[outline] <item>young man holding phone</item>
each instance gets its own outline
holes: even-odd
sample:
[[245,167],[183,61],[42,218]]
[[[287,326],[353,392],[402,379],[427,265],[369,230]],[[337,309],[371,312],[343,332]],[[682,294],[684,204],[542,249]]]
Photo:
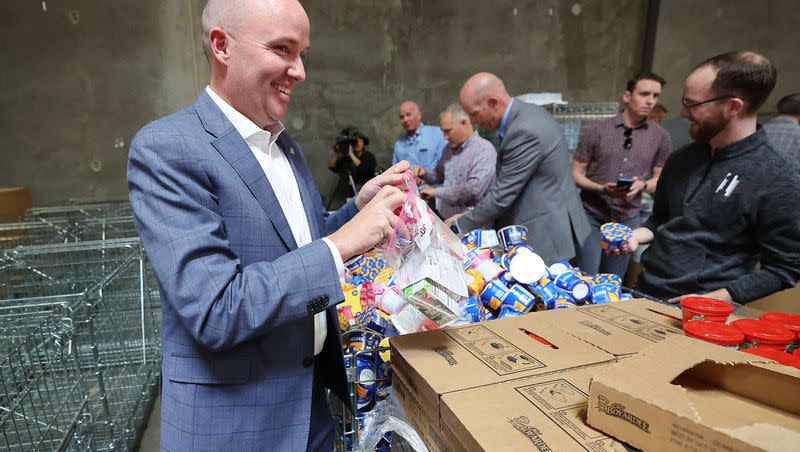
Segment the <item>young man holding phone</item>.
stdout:
[[585,132],[572,161],[572,175],[581,192],[581,197],[592,231],[577,254],[577,264],[584,271],[590,274],[601,272],[625,276],[631,256],[603,255],[600,245],[600,225],[607,222],[616,222],[625,224],[634,229],[640,226],[641,197],[643,192],[654,193],[659,176],[671,150],[671,141],[668,132],[648,118],[659,97],[665,81],[654,73],[641,73],[629,81],[622,98],[625,107],[619,115],[599,122]]

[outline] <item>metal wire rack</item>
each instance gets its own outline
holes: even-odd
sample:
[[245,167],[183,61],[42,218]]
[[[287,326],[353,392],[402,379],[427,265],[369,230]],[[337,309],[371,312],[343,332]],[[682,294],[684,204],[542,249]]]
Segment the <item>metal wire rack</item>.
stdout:
[[59,220],[0,224],[0,249],[8,249],[23,246],[64,243],[84,241],[126,238],[136,238],[138,235],[131,216],[122,217],[93,218],[77,221],[63,219]]
[[580,103],[558,104],[548,105],[547,108],[562,127],[569,150],[572,152],[576,151],[582,132],[587,128],[591,127],[593,123],[608,118],[613,117],[618,114],[620,110],[620,106],[618,102],[594,102],[592,103]]
[[108,202],[75,203],[59,206],[29,208],[23,215],[21,220],[29,222],[65,220],[80,221],[93,218],[102,218],[126,216],[132,216],[130,204],[128,201],[112,201]]
[[36,328],[36,323],[53,316],[64,316],[74,325],[72,345],[80,374],[85,386],[88,410],[91,414],[92,450],[125,450],[135,442],[149,406],[159,374],[160,360],[159,326],[160,322],[160,302],[155,280],[138,239],[97,241],[27,247],[22,247],[4,253],[0,271],[3,293],[12,296],[0,302],[0,318],[16,326],[0,330],[0,352],[16,344],[28,329]]
[[336,445],[336,451],[348,451],[358,444],[365,414],[374,406],[376,401],[388,395],[388,389],[391,384],[391,373],[382,374],[378,371],[382,362],[379,353],[389,351],[387,347],[368,347],[362,350],[346,352],[344,357],[350,403],[356,413],[351,412],[345,403],[334,396],[328,397],[336,425],[337,440]]
[[93,446],[92,430],[87,426],[92,422],[86,390],[72,347],[72,327],[68,319],[60,319],[53,317],[43,322],[21,341],[0,363],[0,433],[0,449],[11,451],[39,451],[50,450],[82,452],[92,450]]

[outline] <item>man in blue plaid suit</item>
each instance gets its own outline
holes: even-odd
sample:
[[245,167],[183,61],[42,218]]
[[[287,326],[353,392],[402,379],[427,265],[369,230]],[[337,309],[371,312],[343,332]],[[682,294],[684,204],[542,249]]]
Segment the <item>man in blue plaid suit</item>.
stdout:
[[211,82],[192,106],[145,126],[131,142],[128,171],[129,189],[135,222],[159,282],[162,300],[163,330],[161,449],[171,451],[332,450],[334,423],[324,395],[326,386],[348,401],[335,305],[344,299],[338,279],[344,261],[371,248],[391,230],[397,217],[392,213],[406,197],[398,187],[409,164],[402,162],[365,184],[358,196],[332,215],[327,216],[300,147],[285,132],[281,120],[286,113],[294,86],[306,78],[302,59],[309,46],[310,26],[305,12],[296,0],[210,0],[203,13],[203,47],[211,68]]

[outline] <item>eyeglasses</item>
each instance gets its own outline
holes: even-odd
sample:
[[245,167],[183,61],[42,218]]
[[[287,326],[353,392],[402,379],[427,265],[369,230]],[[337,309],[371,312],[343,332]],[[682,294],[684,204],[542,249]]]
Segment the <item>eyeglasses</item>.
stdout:
[[625,139],[623,146],[624,149],[627,150],[631,148],[632,144],[632,138],[633,128],[627,127],[626,127],[624,131],[624,135]]
[[681,101],[684,108],[689,109],[708,103],[715,102],[721,100],[732,98],[734,98],[737,96],[727,95],[723,95],[725,96],[720,96],[710,99],[703,101],[691,103],[686,99],[682,97]]

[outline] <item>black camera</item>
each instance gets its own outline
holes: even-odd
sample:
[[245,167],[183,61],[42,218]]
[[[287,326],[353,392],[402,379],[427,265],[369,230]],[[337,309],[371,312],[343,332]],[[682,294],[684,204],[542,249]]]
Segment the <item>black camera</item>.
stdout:
[[335,146],[333,147],[336,152],[344,156],[349,155],[350,147],[355,145],[357,140],[354,136],[346,135],[341,135],[336,138]]

